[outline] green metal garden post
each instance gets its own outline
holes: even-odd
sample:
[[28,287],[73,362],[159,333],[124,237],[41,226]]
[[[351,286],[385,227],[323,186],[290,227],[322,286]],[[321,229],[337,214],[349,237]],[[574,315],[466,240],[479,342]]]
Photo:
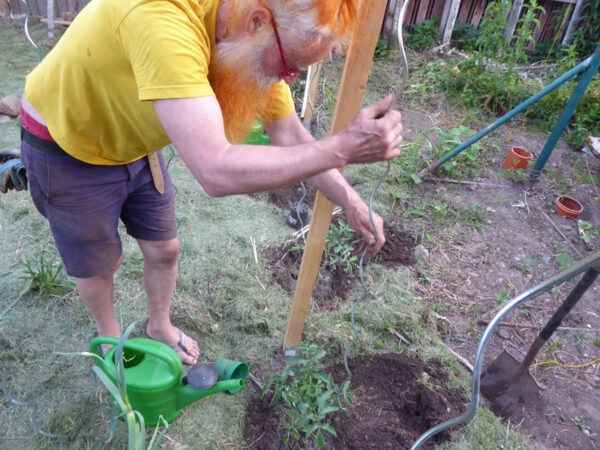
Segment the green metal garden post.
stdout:
[[435,171],[443,164],[469,147],[473,144],[492,132],[496,129],[540,99],[554,90],[564,83],[590,67],[592,60],[591,56],[578,65],[526,100],[494,122],[460,145],[440,159],[419,172],[418,176],[422,178],[428,174]]
[[579,104],[581,99],[593,77],[600,66],[600,45],[598,45],[591,58],[589,66],[582,75],[561,115],[558,120],[542,151],[529,175],[530,182],[533,183],[537,180],[555,146]]

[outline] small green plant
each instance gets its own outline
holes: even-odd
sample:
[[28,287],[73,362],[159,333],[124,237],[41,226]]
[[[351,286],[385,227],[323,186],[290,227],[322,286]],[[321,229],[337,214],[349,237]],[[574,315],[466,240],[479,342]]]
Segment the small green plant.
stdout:
[[600,338],[595,338],[592,340],[592,344],[596,346],[596,347],[600,347]]
[[414,24],[409,26],[409,37],[406,41],[406,45],[418,51],[422,51],[431,47],[438,37],[439,20],[440,20],[439,16],[433,19],[426,19],[420,24]]
[[585,346],[585,343],[588,338],[587,334],[586,334],[582,332],[578,332],[576,338],[576,345],[580,350],[584,350]]
[[505,50],[506,44],[503,34],[507,24],[506,11],[510,11],[511,5],[510,0],[500,0],[489,3],[484,12],[484,15],[479,26],[480,32],[475,43],[481,55],[488,58],[499,58]]
[[[333,412],[347,412],[344,405],[353,406],[355,397],[348,389],[348,383],[340,390],[333,380],[331,374],[326,375],[317,371],[317,367],[325,355],[325,351],[321,350],[314,344],[301,343],[297,348],[297,355],[287,359],[285,367],[279,377],[272,376],[265,382],[262,392],[263,396],[272,389],[273,396],[269,406],[275,406],[282,398],[286,405],[285,412],[290,421],[284,426],[288,430],[284,438],[284,444],[287,444],[291,436],[298,442],[302,438],[311,439],[319,449],[325,448],[324,431],[336,436],[335,430],[330,424],[325,422],[326,417]],[[293,373],[291,382],[286,383],[291,373]]]
[[552,340],[549,345],[548,350],[548,358],[550,359],[554,359],[557,352],[562,349],[563,345],[564,345],[563,336],[562,330],[558,330],[558,339]]
[[577,416],[571,418],[570,419],[580,430],[585,432],[590,430],[590,426],[586,424],[585,418],[581,418]]
[[573,43],[579,55],[586,56],[592,53],[600,41],[600,22],[597,20],[588,20],[592,17],[599,17],[600,13],[600,0],[591,0],[584,3],[580,17],[576,24],[576,30],[573,34]]
[[507,176],[509,178],[514,182],[518,183],[523,181],[528,178],[528,174],[525,169],[520,168],[516,170],[508,170],[504,172]]
[[498,306],[502,304],[508,299],[510,295],[510,291],[502,289],[499,293],[496,294],[496,299],[495,306]]
[[383,58],[387,56],[389,52],[387,44],[383,39],[379,38],[376,45],[374,56],[377,58]]
[[540,264],[540,257],[536,256],[532,258],[525,258],[523,264],[523,273],[528,274],[532,274],[534,270],[535,267]]
[[[463,142],[464,138],[472,137],[477,131],[461,125],[457,128],[453,128],[446,132],[438,127],[433,127],[439,141],[439,147],[432,144],[436,152],[435,159],[440,159],[453,150]],[[462,152],[455,158],[448,161],[439,168],[449,172],[457,165],[457,161],[467,162],[467,165],[474,163],[477,159],[478,155],[482,148],[480,144],[475,143]]]
[[19,278],[31,281],[29,290],[39,292],[44,295],[63,293],[74,288],[74,283],[68,279],[62,262],[58,261],[43,248],[37,259],[22,261],[24,268],[24,274]]
[[525,52],[525,46],[530,43],[535,47],[536,42],[533,36],[535,29],[540,27],[540,23],[536,16],[539,12],[545,15],[545,10],[542,6],[538,5],[537,0],[529,0],[529,2],[523,4],[523,8],[524,12],[517,21],[517,26],[514,34],[508,47],[512,49],[511,62],[527,62],[527,55]]
[[473,338],[477,336],[479,319],[479,315],[481,307],[480,303],[476,302],[473,308],[473,318],[469,332],[470,336]]
[[579,232],[580,237],[584,242],[589,243],[598,235],[599,231],[593,228],[592,224],[583,220],[578,220],[577,224]]
[[354,231],[343,219],[338,219],[338,224],[332,223],[326,239],[324,254],[325,259],[324,264],[335,271],[340,266],[345,267],[348,273],[351,274],[353,270],[358,268],[358,257],[352,254],[355,245],[360,239],[352,240]]
[[453,30],[451,39],[453,44],[459,49],[463,49],[468,51],[472,51],[476,49],[476,42],[480,32],[476,29],[474,25],[469,23],[462,23],[459,21],[457,21]]
[[572,261],[570,252],[566,250],[563,250],[560,254],[555,257],[555,261],[557,262],[562,269],[566,268],[571,265]]

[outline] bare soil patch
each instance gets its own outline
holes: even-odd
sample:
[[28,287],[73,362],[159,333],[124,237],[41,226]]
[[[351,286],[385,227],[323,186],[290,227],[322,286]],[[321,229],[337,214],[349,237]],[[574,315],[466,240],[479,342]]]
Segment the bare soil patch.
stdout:
[[[336,431],[337,437],[328,439],[327,448],[344,449],[390,449],[409,448],[419,436],[433,426],[458,414],[464,408],[465,398],[461,392],[443,387],[449,378],[437,362],[426,363],[402,354],[386,354],[362,356],[349,361],[349,367],[352,373],[351,389],[356,393],[356,404],[345,413],[334,413],[330,422]],[[249,447],[264,450],[295,448],[290,441],[287,447],[282,444],[286,430],[283,426],[286,418],[282,404],[269,408],[270,398],[256,397],[248,403],[244,436]],[[347,376],[342,363],[324,371],[332,374],[336,383],[341,383]],[[433,443],[438,444],[450,438],[449,433],[441,433],[428,442],[425,448],[433,448]],[[424,375],[433,381],[431,385],[425,385],[418,380]],[[308,443],[303,442],[301,448],[310,448]]]

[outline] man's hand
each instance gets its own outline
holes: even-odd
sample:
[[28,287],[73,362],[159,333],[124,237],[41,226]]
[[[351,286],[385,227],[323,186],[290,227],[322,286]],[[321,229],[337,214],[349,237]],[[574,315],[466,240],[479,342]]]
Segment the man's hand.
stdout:
[[375,240],[374,232],[369,213],[368,206],[360,200],[345,208],[344,210],[348,224],[362,236],[363,240],[360,245],[358,250],[360,256],[367,247],[366,257],[372,258],[382,248],[385,243],[384,228],[383,230],[384,221],[379,215],[373,212],[373,217],[377,232],[377,240]]
[[362,109],[343,131],[335,135],[339,140],[339,148],[346,164],[355,163],[368,163],[396,158],[400,153],[399,146],[402,141],[402,132],[401,115],[398,111],[391,109],[395,100],[395,96],[391,94],[378,102]]

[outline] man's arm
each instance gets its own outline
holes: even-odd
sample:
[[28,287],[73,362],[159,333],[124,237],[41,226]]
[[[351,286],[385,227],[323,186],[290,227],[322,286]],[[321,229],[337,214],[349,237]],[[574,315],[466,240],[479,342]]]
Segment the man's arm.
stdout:
[[[363,236],[364,241],[359,252],[363,250],[365,245],[372,246],[367,255],[372,256],[379,251],[386,241],[383,230],[383,219],[374,212],[373,217],[377,230],[377,243],[375,241],[368,207],[359,195],[348,183],[338,169],[330,169],[326,171],[308,178],[306,181],[318,189],[331,200],[343,208],[347,219],[350,226]],[[301,123],[297,115],[293,114],[287,118],[273,122],[267,126],[267,131],[272,142],[276,145],[289,146],[314,141],[313,137]]]
[[[327,170],[353,163],[371,162],[395,158],[399,153],[398,146],[401,141],[400,113],[390,109],[395,99],[391,96],[362,110],[347,128],[336,135],[319,141],[311,140],[289,146],[270,146],[236,145],[229,143],[225,136],[222,116],[217,100],[213,97],[155,100],[153,104],[163,127],[187,166],[209,195],[216,196],[257,192],[285,187],[310,178]],[[337,196],[330,188],[331,195]]]

